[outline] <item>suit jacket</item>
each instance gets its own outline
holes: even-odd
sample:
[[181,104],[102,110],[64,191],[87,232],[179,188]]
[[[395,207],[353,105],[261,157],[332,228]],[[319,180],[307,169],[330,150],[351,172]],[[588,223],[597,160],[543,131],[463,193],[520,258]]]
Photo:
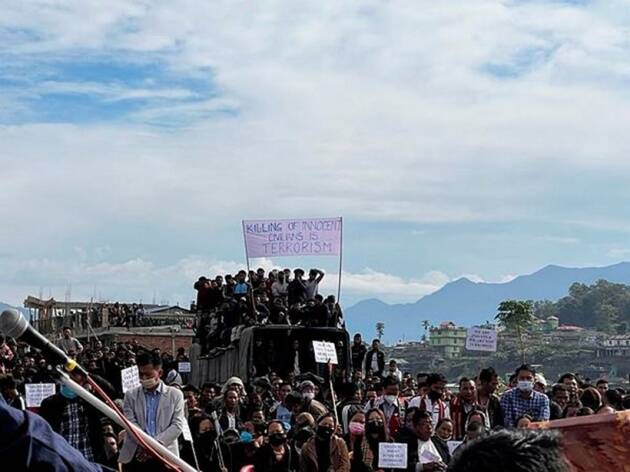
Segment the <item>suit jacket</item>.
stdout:
[[[158,388],[161,393],[157,410],[156,430],[157,434],[155,439],[164,445],[175,455],[179,457],[179,447],[177,439],[182,433],[185,421],[184,406],[184,401],[182,392],[175,388],[167,386],[161,380]],[[125,393],[123,411],[127,418],[141,429],[146,432],[146,402],[143,387],[138,387]],[[137,443],[131,435],[127,434],[119,455],[119,462],[128,463],[134,458],[137,448]]]

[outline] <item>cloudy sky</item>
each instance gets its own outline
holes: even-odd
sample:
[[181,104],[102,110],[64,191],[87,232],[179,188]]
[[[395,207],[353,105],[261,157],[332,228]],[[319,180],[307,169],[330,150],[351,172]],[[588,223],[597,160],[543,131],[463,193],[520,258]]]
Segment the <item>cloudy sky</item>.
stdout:
[[[18,304],[27,294],[63,297],[188,302],[195,296],[191,285],[198,275],[237,270],[244,264],[241,218],[344,216],[344,300],[348,303],[374,295],[388,301],[411,301],[464,274],[476,280],[501,281],[552,263],[575,266],[604,265],[630,259],[630,132],[630,10],[628,1],[492,1],[211,1],[35,0],[20,2],[0,1],[0,300]],[[252,261],[255,266],[319,265],[334,274],[337,261],[327,259]]]

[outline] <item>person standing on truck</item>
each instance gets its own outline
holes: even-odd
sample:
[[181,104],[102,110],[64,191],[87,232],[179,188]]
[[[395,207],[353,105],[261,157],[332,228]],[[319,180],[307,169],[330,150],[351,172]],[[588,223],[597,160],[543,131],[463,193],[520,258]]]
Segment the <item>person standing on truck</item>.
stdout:
[[288,288],[289,282],[285,278],[284,272],[279,272],[277,275],[277,280],[272,283],[271,290],[271,294],[274,299],[279,298],[286,298],[288,293]]
[[309,272],[309,278],[304,283],[305,288],[306,292],[306,300],[314,299],[318,292],[319,285],[326,274],[322,271],[313,267]]
[[304,274],[304,270],[300,268],[294,269],[294,279],[288,283],[288,303],[289,307],[290,307],[296,304],[303,303],[306,299],[306,288],[305,283],[303,279]]
[[243,297],[247,296],[251,289],[251,284],[246,281],[247,274],[244,270],[240,270],[237,275],[236,282],[233,289],[233,296],[236,298]]

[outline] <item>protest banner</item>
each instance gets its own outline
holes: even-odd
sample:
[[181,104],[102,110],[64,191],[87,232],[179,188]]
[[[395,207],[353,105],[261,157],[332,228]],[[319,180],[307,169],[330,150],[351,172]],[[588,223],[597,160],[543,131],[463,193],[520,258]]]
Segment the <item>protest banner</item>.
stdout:
[[54,383],[40,383],[36,384],[32,383],[30,384],[26,383],[25,386],[26,406],[29,408],[39,408],[43,400],[55,394],[56,392]]
[[331,218],[293,219],[261,220],[242,220],[242,227],[245,246],[245,252],[248,274],[250,270],[249,258],[264,257],[307,256],[339,256],[339,266],[337,294],[337,302],[340,302],[343,253],[343,220],[340,216]]
[[407,443],[383,443],[385,442],[379,444],[379,454],[378,467],[384,469],[392,468],[397,469],[407,469]]
[[305,256],[309,255],[332,256],[340,255],[341,248],[342,222],[340,217],[334,218],[296,219],[268,220],[253,220],[243,221],[243,229],[245,240],[246,250],[248,257]]
[[476,327],[472,327],[467,329],[466,345],[466,349],[472,351],[479,351],[496,352],[497,348],[497,331],[493,329]]
[[312,341],[313,345],[314,353],[316,362],[325,364],[329,363],[334,365],[338,364],[338,361],[336,349],[334,343],[322,341],[316,341]]
[[191,371],[191,363],[189,362],[179,362],[178,365],[178,372],[181,373],[190,373]]
[[128,391],[140,386],[139,372],[137,365],[135,365],[121,370],[121,374],[122,388],[124,394]]

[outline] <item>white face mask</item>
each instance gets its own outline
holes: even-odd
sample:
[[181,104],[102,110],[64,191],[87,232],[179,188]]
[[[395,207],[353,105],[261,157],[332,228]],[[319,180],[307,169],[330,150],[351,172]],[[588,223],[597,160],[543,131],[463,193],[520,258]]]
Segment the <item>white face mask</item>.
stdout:
[[522,381],[518,381],[517,386],[518,389],[523,392],[529,392],[533,390],[533,382],[524,380]]
[[153,377],[154,378],[147,379],[143,379],[141,380],[141,384],[144,389],[151,389],[156,387],[159,381],[157,378]]
[[391,404],[395,403],[397,397],[394,395],[386,395],[385,394],[384,399],[387,403]]
[[313,400],[315,396],[315,393],[313,392],[306,392],[305,394],[304,392],[304,397],[309,400]]

